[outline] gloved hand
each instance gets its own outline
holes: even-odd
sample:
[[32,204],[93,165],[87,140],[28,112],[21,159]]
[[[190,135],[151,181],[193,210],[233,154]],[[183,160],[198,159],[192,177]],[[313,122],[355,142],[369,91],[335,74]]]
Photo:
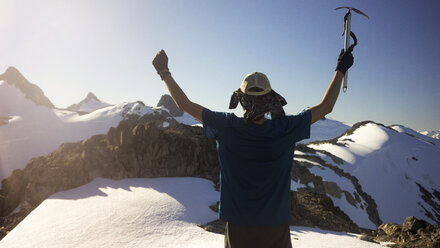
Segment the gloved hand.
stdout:
[[169,72],[168,63],[168,58],[164,50],[160,50],[156,55],[153,60],[152,63],[155,68],[157,72],[160,76],[162,80],[167,76],[172,74]]
[[338,58],[337,66],[335,70],[342,72],[344,75],[348,69],[353,65],[354,59],[352,53],[354,46],[355,45],[351,45],[347,50],[347,51],[344,52],[344,49],[342,49]]

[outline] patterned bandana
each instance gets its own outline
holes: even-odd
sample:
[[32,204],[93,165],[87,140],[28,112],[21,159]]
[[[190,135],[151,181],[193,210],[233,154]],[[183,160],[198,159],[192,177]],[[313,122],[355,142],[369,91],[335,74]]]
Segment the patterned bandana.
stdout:
[[266,94],[260,96],[256,96],[245,94],[239,89],[232,94],[230,102],[229,109],[235,109],[239,102],[244,109],[244,117],[245,123],[249,123],[250,121],[257,120],[263,117],[266,113],[270,112],[272,119],[275,119],[286,115],[282,107],[287,104],[286,100],[281,96],[273,90]]

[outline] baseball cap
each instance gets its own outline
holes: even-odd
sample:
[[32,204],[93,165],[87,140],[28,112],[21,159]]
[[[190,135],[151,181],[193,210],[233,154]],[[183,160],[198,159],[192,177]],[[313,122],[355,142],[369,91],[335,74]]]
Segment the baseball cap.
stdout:
[[[253,72],[246,75],[240,87],[241,92],[248,95],[260,96],[268,93],[272,90],[271,87],[269,80],[266,75],[260,72]],[[258,90],[256,91],[253,89],[257,88]]]

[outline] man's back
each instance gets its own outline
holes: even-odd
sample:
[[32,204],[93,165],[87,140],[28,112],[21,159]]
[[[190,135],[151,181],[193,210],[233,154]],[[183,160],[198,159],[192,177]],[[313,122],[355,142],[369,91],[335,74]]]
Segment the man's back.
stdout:
[[220,218],[231,223],[248,226],[264,226],[281,224],[289,221],[290,215],[290,175],[293,158],[295,142],[309,137],[311,116],[310,111],[305,111],[299,115],[282,117],[275,120],[269,120],[260,125],[253,123],[246,124],[242,118],[238,118],[233,114],[228,114],[220,112],[215,112],[205,109],[203,113],[204,135],[217,140],[221,174],[221,195]]

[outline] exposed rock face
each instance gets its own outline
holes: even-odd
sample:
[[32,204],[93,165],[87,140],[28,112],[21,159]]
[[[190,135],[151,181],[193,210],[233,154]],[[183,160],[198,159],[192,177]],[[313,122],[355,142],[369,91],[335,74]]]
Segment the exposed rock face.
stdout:
[[[334,163],[339,164],[343,163],[342,159],[324,150],[316,150],[307,146],[302,144],[298,144],[295,149],[304,153],[303,155],[295,155],[296,158],[300,158],[303,160],[294,160],[292,170],[292,180],[305,185],[313,185],[313,187],[306,186],[302,189],[332,196],[338,198],[344,196],[346,201],[355,207],[359,207],[363,208],[362,201],[364,201],[366,205],[366,209],[369,219],[378,226],[382,223],[377,209],[377,205],[372,197],[364,191],[359,183],[357,178],[344,171],[340,168],[325,161],[318,155],[318,152],[331,158]],[[340,189],[338,185],[334,182],[325,181],[321,176],[317,176],[310,172],[310,168],[317,166],[316,164],[319,164],[320,168],[325,168],[331,170],[339,176],[350,180],[356,190],[355,192],[350,192]],[[357,128],[358,123],[353,126]],[[313,144],[319,142],[312,142]],[[331,140],[325,142],[331,142]],[[304,161],[306,160],[311,162]]]
[[341,210],[337,207],[335,207],[332,200],[324,194],[311,191],[306,191],[303,190],[299,191],[291,191],[291,206],[292,220],[291,225],[302,226],[317,227],[328,230],[343,232],[349,232],[360,233],[367,230],[360,228]]
[[[300,226],[317,227],[328,230],[343,232],[362,233],[371,233],[371,230],[359,228],[344,212],[337,207],[335,207],[331,199],[326,195],[315,192],[302,190],[298,192],[294,191],[291,192],[291,212],[292,218],[290,225]],[[217,220],[206,224],[199,225],[199,227],[211,232],[224,234],[225,226],[225,221]],[[213,211],[217,212],[219,207],[215,206],[209,206]]]
[[183,111],[179,109],[170,95],[164,94],[166,95],[162,95],[157,105],[157,107],[163,106],[164,107],[170,111],[171,116],[176,117],[181,116],[185,113]]
[[[97,177],[116,179],[148,177],[201,177],[217,182],[219,171],[215,142],[202,136],[201,127],[193,127],[181,124],[170,118],[166,111],[161,114],[153,114],[139,118],[136,123],[134,119],[120,122],[117,128],[111,128],[107,135],[97,135],[81,142],[63,144],[55,151],[45,157],[38,157],[31,160],[23,170],[17,170],[9,177],[3,181],[0,193],[0,214],[3,218],[4,223],[14,224],[15,222],[9,220],[9,214],[20,204],[20,214],[23,218],[49,196],[57,192],[71,189],[90,182]],[[164,119],[170,124],[167,128],[163,128]],[[7,230],[13,229],[9,226],[3,228]]]
[[54,106],[48,98],[44,94],[42,90],[36,85],[31,83],[14,67],[9,67],[4,73],[0,75],[0,80],[4,80],[11,85],[13,85],[22,91],[26,98],[32,100],[36,104],[41,106],[45,106],[49,108],[54,108]]
[[423,220],[419,220],[412,216],[405,219],[404,223],[400,225],[393,223],[386,223],[379,226],[375,232],[370,235],[366,235],[365,239],[372,239],[385,242],[392,242],[396,243],[390,247],[399,248],[440,248],[440,225],[432,225]]

